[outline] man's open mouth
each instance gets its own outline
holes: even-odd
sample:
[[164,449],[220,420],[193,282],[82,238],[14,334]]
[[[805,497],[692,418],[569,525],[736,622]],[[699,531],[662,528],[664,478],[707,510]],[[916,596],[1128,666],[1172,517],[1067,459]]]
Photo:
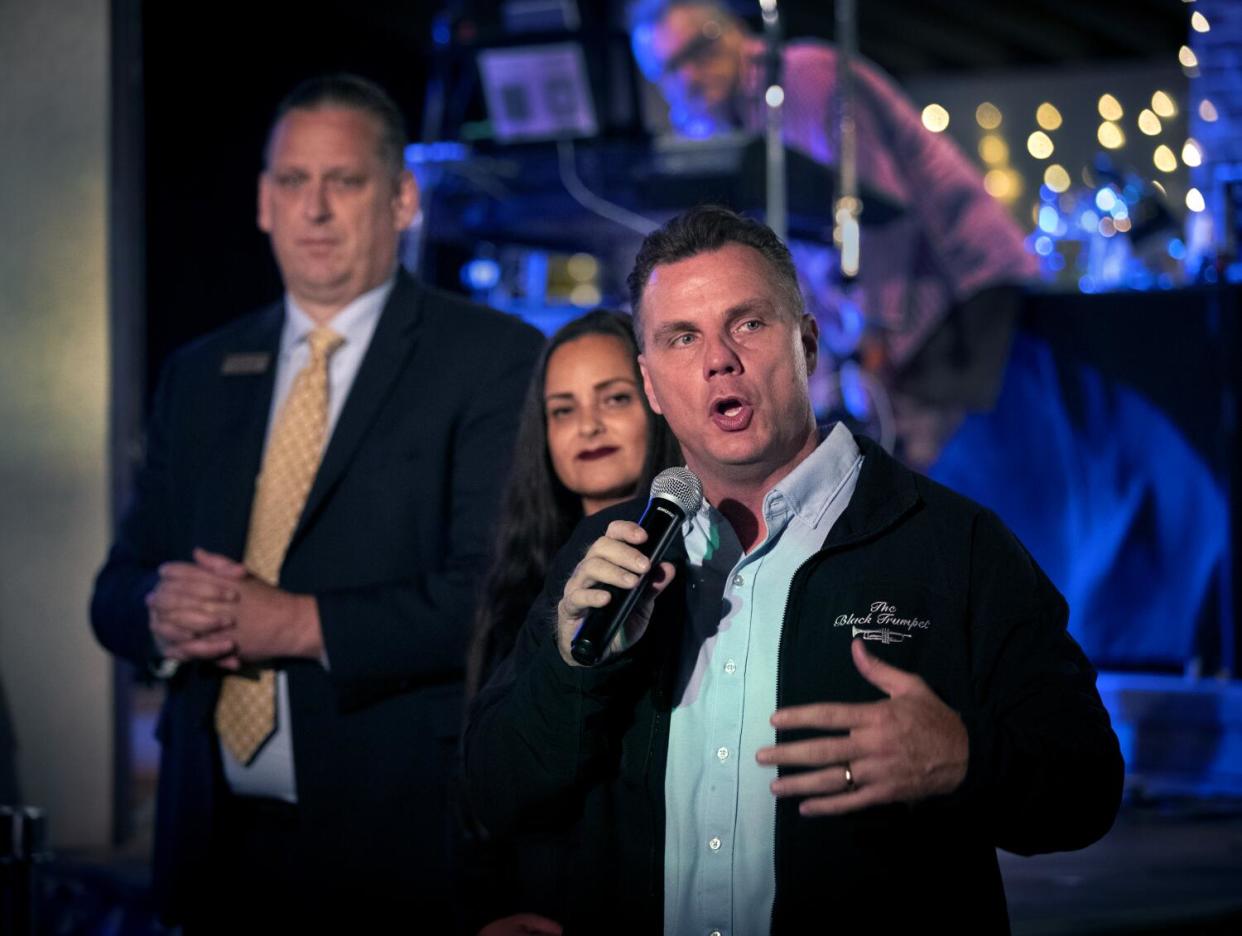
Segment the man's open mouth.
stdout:
[[723,431],[734,432],[743,430],[749,426],[753,413],[753,408],[749,401],[737,396],[727,396],[714,401],[710,408],[710,417],[713,423]]

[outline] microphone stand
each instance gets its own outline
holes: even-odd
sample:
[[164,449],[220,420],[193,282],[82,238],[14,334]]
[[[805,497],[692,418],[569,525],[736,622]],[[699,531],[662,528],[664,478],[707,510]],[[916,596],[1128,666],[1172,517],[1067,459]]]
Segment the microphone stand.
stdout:
[[841,277],[846,284],[858,275],[860,256],[860,238],[859,219],[862,209],[857,176],[857,145],[852,84],[852,60],[857,54],[857,31],[856,0],[836,0],[837,76],[838,145],[837,160],[837,199],[833,209],[834,224],[833,239],[839,252]]
[[788,229],[785,151],[782,136],[782,105],[785,97],[782,82],[781,30],[777,0],[760,0],[765,48],[765,86],[764,97],[766,116],[766,219],[768,225],[782,241],[787,241]]

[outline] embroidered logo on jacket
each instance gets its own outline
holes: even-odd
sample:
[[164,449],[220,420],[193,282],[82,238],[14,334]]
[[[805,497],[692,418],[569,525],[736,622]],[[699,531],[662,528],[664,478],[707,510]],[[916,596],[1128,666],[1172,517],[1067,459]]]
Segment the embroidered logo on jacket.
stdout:
[[837,616],[834,620],[834,627],[850,627],[852,637],[859,637],[868,641],[877,641],[887,645],[901,643],[911,638],[914,631],[929,629],[931,622],[929,618],[920,618],[916,616],[903,617],[896,606],[886,601],[881,600],[872,603],[866,612],[862,614],[848,612]]

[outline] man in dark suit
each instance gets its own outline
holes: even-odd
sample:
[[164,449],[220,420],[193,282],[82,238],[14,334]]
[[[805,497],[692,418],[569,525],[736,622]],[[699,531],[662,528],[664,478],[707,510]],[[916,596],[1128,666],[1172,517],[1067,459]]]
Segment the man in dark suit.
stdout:
[[91,622],[104,647],[169,679],[158,732],[163,747],[155,849],[155,885],[166,915],[208,931],[269,922],[322,924],[338,914],[353,921],[403,909],[412,923],[442,932],[451,909],[455,849],[449,781],[460,723],[462,666],[476,574],[485,558],[495,498],[507,464],[519,405],[541,337],[520,322],[421,285],[396,269],[398,238],[417,212],[416,184],[404,165],[401,115],[382,89],[353,76],[332,76],[301,84],[276,111],[259,185],[258,225],[268,234],[287,290],[285,301],[231,324],[172,356],[157,393],[145,464],[94,593]]

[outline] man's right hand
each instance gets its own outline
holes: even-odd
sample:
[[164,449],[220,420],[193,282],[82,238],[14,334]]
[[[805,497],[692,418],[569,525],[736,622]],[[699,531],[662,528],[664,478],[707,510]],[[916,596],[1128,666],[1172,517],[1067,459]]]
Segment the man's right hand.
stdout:
[[236,668],[236,645],[229,632],[235,625],[239,593],[236,585],[227,577],[212,573],[193,563],[169,562],[159,566],[159,582],[146,597],[151,632],[157,648],[163,657],[181,662],[198,659],[216,661],[229,668]]
[[[605,535],[593,543],[568,580],[558,607],[558,646],[562,657],[570,666],[581,666],[570,653],[571,642],[586,615],[593,609],[606,606],[612,597],[597,585],[613,585],[623,589],[632,588],[650,567],[650,561],[635,547],[645,542],[649,535],[637,523],[619,520],[611,522]],[[668,586],[676,572],[672,563],[662,562],[653,577],[648,595],[636,607],[605,653],[604,658],[632,646],[643,634],[649,621],[656,596]]]

